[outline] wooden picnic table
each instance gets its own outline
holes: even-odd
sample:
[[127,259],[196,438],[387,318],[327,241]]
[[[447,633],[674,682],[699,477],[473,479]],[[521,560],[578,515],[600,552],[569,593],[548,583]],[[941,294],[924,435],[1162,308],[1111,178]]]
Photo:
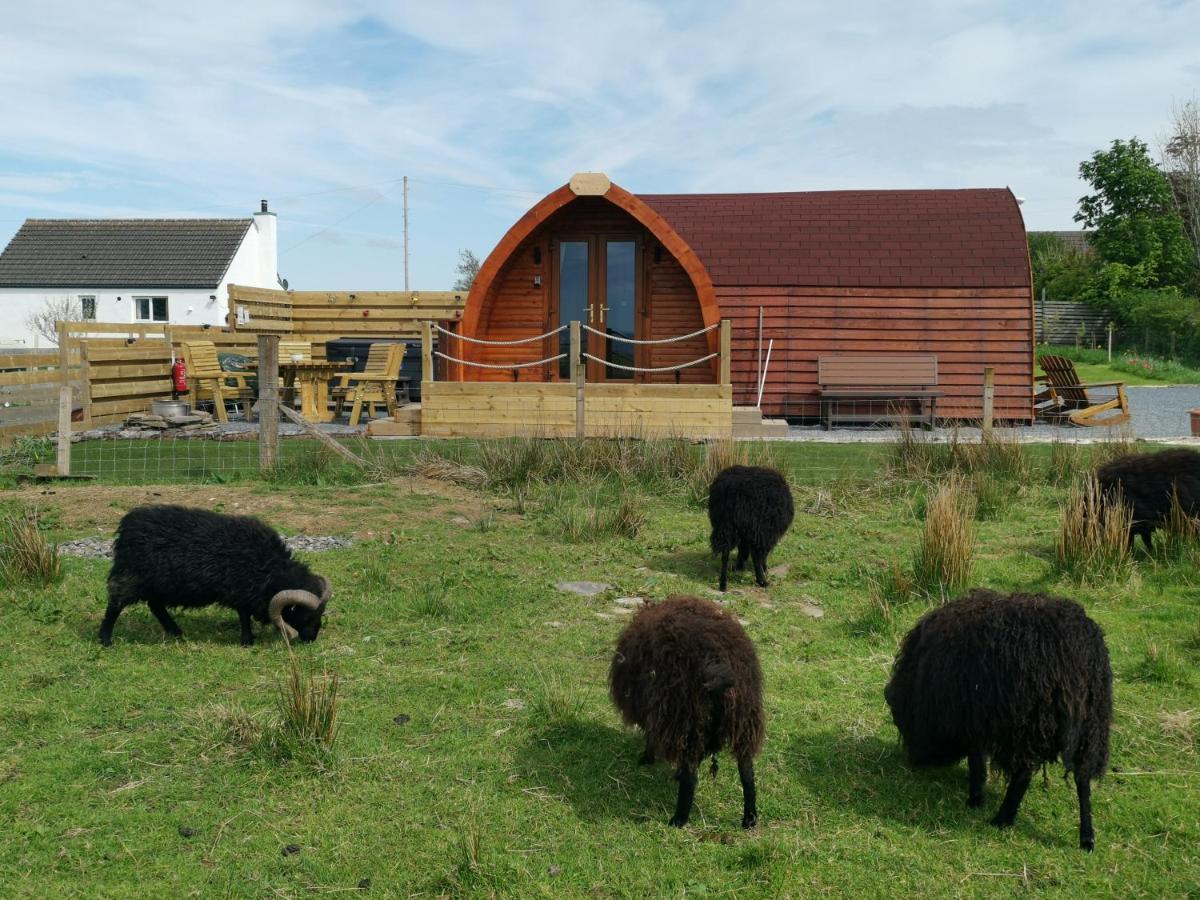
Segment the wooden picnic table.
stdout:
[[332,421],[333,416],[329,408],[329,382],[336,374],[350,370],[354,364],[347,362],[309,361],[279,361],[279,368],[286,388],[299,387],[301,398],[301,414],[311,423]]

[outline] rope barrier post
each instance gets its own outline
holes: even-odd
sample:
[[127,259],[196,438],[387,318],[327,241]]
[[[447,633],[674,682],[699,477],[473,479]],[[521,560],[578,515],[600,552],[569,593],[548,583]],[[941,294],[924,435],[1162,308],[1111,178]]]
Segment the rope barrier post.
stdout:
[[729,319],[722,319],[720,333],[720,385],[727,385],[731,383],[731,361],[730,357],[731,347],[731,324]]
[[579,321],[571,321],[570,326],[570,376],[576,387],[576,438],[583,438],[585,434],[585,375],[586,369],[581,358],[581,329]]
[[432,330],[429,320],[423,320],[421,327],[422,349],[422,382],[432,382],[434,379],[434,374],[432,348]]

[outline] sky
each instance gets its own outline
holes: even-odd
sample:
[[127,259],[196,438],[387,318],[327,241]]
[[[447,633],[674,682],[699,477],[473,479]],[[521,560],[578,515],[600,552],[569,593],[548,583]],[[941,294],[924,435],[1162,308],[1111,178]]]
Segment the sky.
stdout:
[[414,290],[449,290],[460,247],[484,258],[517,217],[577,171],[602,171],[634,193],[906,188],[1012,187],[1030,229],[1070,229],[1082,193],[1078,163],[1114,140],[1137,136],[1154,146],[1166,133],[1173,105],[1200,95],[1200,0],[1053,2],[631,2],[541,2],[206,0],[202,3],[0,1],[0,246],[27,218],[245,216],[265,197],[279,217],[279,270],[295,289],[402,290],[402,176],[409,176],[410,284]]

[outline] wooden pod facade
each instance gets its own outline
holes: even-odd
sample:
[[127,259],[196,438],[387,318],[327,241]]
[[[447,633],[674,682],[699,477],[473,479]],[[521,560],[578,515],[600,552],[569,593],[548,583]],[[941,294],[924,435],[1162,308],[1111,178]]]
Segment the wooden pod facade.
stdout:
[[[630,345],[605,337],[613,333],[645,341],[690,334],[727,318],[731,320],[733,403],[755,405],[760,362],[759,319],[763,349],[775,339],[761,404],[764,415],[804,417],[817,416],[817,358],[823,355],[932,353],[938,357],[941,417],[979,418],[985,366],[995,368],[995,418],[1023,423],[1032,419],[1033,349],[1032,285],[1024,228],[1017,201],[1007,189],[896,191],[845,191],[766,194],[633,195],[599,175],[585,175],[549,194],[516,223],[486,259],[466,301],[459,333],[484,340],[510,342],[545,334],[576,318],[602,333],[584,332],[588,382],[713,384],[717,379],[717,360],[672,372],[631,372],[627,368],[663,368],[695,360],[716,350],[716,330],[675,343]],[[481,345],[445,338],[449,354],[494,368],[451,365],[451,377],[468,381],[559,381],[568,378],[567,359],[522,369],[515,366],[568,352],[568,334],[564,331],[540,342]]]

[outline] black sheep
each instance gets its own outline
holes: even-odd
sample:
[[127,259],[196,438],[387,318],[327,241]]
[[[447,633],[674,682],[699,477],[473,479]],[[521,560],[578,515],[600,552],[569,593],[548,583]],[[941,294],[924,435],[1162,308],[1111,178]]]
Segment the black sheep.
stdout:
[[158,505],[135,508],[125,515],[118,526],[108,584],[109,601],[99,636],[102,645],[110,646],[115,622],[125,606],[144,600],[167,633],[177,637],[183,634],[166,607],[201,607],[216,603],[237,611],[240,620],[242,645],[253,644],[251,618],[273,623],[290,639],[315,640],[331,590],[330,582],[294,558],[276,531],[253,517],[225,515],[183,506]]
[[715,775],[717,751],[728,746],[737,761],[743,792],[743,827],[751,828],[757,823],[756,796],[753,762],[766,737],[761,692],[762,676],[754,646],[735,617],[713,602],[689,596],[675,596],[640,609],[619,637],[609,676],[611,696],[626,724],[644,729],[646,744],[640,763],[650,764],[659,756],[674,765],[679,786],[676,809],[669,824],[682,827],[689,819],[701,760],[711,754]]
[[1080,811],[1079,846],[1092,851],[1095,841],[1090,808],[1091,781],[1102,776],[1107,769],[1112,708],[1112,672],[1102,631],[1076,602],[1038,594],[1002,595],[986,589],[973,589],[968,595],[925,614],[904,638],[884,694],[911,762],[917,765],[951,765],[966,756],[969,766],[968,806],[982,806],[987,757],[1009,775],[1007,793],[992,822],[999,827],[1011,826],[1037,766],[1059,759],[1074,776]]
[[1164,523],[1170,512],[1173,493],[1177,494],[1182,511],[1193,517],[1200,515],[1200,453],[1187,449],[1173,449],[1151,454],[1137,454],[1118,458],[1099,467],[1095,474],[1105,502],[1120,497],[1131,508],[1132,518],[1128,540],[1131,546],[1136,536],[1140,535],[1147,550],[1152,550],[1152,531]]
[[742,571],[748,557],[753,560],[757,585],[767,587],[767,556],[789,528],[794,516],[793,498],[785,478],[779,472],[768,468],[736,465],[727,468],[718,474],[710,486],[708,512],[712,529],[710,540],[712,552],[721,554],[720,591],[726,591],[730,552],[736,547],[738,552],[734,569]]

